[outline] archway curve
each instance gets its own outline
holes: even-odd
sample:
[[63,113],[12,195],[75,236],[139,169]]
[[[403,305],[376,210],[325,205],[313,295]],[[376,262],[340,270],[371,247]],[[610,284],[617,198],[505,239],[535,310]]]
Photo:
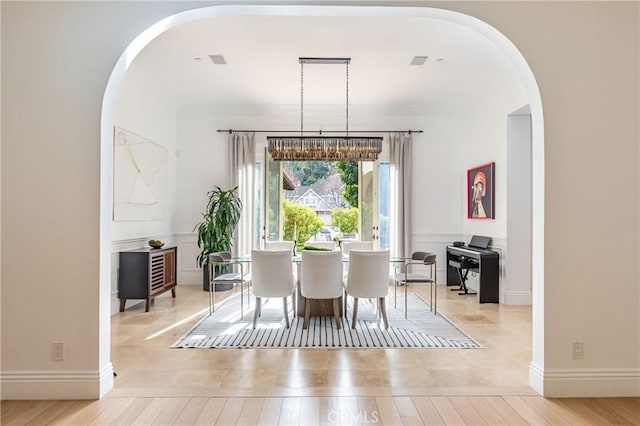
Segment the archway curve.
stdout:
[[[168,17],[156,23],[140,34],[130,43],[118,60],[108,80],[103,99],[101,118],[100,227],[100,314],[99,350],[101,370],[110,364],[110,290],[111,286],[110,243],[112,179],[113,156],[112,145],[113,113],[118,92],[125,75],[132,61],[153,39],[172,28],[185,23],[208,18],[243,16],[288,16],[399,17],[430,18],[458,24],[484,36],[503,52],[519,75],[527,93],[531,110],[532,138],[532,230],[532,291],[533,295],[532,320],[532,359],[530,369],[530,385],[539,393],[543,394],[542,377],[544,362],[544,191],[545,184],[544,163],[544,126],[541,96],[535,77],[525,58],[515,45],[502,33],[487,23],[469,15],[455,11],[424,7],[327,6],[297,6],[237,5],[233,6],[211,6],[185,11]],[[100,394],[104,395],[112,386],[111,378],[103,380]]]

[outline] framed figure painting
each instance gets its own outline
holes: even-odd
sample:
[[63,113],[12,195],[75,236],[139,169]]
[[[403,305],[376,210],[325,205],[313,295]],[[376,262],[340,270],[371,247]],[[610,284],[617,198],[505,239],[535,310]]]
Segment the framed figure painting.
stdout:
[[467,196],[468,202],[467,207],[469,219],[494,219],[494,208],[495,204],[494,189],[495,163],[492,162],[476,167],[467,170]]

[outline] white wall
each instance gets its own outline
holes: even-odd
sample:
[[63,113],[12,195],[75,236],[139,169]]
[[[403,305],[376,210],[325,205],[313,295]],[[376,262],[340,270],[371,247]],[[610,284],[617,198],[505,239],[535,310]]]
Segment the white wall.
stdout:
[[[151,82],[152,76],[147,71],[137,68],[134,63],[123,81],[114,110],[114,125],[134,133],[167,149],[168,171],[166,193],[162,199],[163,208],[166,215],[163,220],[148,220],[143,215],[133,220],[111,222],[111,239],[112,243],[111,264],[111,314],[119,312],[119,301],[117,294],[119,251],[145,246],[149,239],[160,239],[167,245],[175,244],[175,238],[172,224],[176,210],[177,163],[176,158],[177,114],[178,107],[172,99],[165,94],[156,90],[156,85]],[[136,301],[128,301],[126,305],[131,306]]]
[[134,133],[163,147],[167,150],[168,158],[168,179],[166,211],[166,217],[162,220],[146,220],[142,217],[129,221],[112,221],[111,232],[112,240],[117,241],[129,239],[161,236],[173,233],[172,224],[174,214],[176,210],[176,196],[177,166],[176,155],[177,115],[178,107],[173,100],[156,90],[156,85],[148,82],[153,77],[132,66],[131,72],[128,72],[122,85],[114,112],[114,119],[115,125]]
[[531,200],[531,148],[532,142],[531,125],[531,113],[529,105],[507,116],[507,156],[508,160],[507,169],[507,209],[508,213],[507,236],[509,257],[503,260],[503,270],[505,274],[505,290],[503,294],[504,303],[511,304],[525,304],[530,305],[532,301],[532,268],[531,261],[532,253]]
[[[100,302],[100,115],[105,86],[116,60],[135,36],[161,18],[194,5],[174,2],[101,2],[62,3],[2,2],[2,232],[2,350],[2,398],[95,398],[109,386],[110,366]],[[532,383],[547,395],[640,395],[640,341],[639,146],[639,3],[527,2],[446,2],[444,7],[469,13],[502,31],[521,51],[534,72],[543,99],[545,152],[544,281],[543,306],[533,306],[542,316],[543,328],[534,344]],[[66,342],[66,361],[50,362],[50,344],[58,339]],[[572,341],[585,341],[585,360],[571,360]],[[36,257],[34,247],[56,247]]]
[[[425,133],[414,135],[414,172],[415,192],[412,200],[414,223],[414,249],[427,249],[438,253],[440,259],[445,259],[445,245],[462,238],[462,226],[466,205],[461,203],[461,194],[465,193],[466,181],[461,178],[467,175],[463,161],[469,156],[464,152],[472,139],[481,152],[492,151],[505,152],[504,128],[506,117],[502,112],[510,109],[508,104],[490,111],[498,116],[491,117],[484,106],[482,110],[455,108],[448,111],[395,110],[397,115],[362,107],[352,107],[353,128],[372,130],[405,129],[422,129]],[[206,202],[205,193],[215,185],[226,187],[229,183],[227,168],[227,134],[215,132],[219,129],[296,129],[299,125],[299,111],[294,107],[262,107],[259,112],[249,106],[233,108],[213,106],[187,107],[180,112],[178,123],[178,210],[176,214],[176,229],[180,246],[179,273],[181,284],[201,284],[201,273],[194,263],[198,251],[192,231]],[[339,107],[333,110],[307,106],[305,120],[310,129],[317,129],[318,123],[325,129],[338,130],[344,127],[344,118]],[[445,283],[444,260],[439,267],[440,281]],[[259,134],[255,136],[259,144],[263,144],[266,134]],[[521,87],[515,87],[515,95],[521,95]],[[514,92],[513,87],[505,86],[502,90]],[[487,121],[498,128],[487,129]],[[499,225],[503,227],[507,221],[503,218]],[[501,228],[498,234],[503,237],[505,233]],[[490,137],[497,133],[501,138]],[[475,119],[480,114],[484,120]]]

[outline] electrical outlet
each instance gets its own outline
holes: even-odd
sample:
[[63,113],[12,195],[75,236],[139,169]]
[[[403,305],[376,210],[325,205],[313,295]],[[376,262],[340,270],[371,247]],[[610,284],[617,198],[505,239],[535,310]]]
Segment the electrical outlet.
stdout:
[[572,359],[575,360],[582,360],[584,357],[584,342],[573,342],[572,353]]
[[62,342],[53,342],[52,345],[52,360],[57,361],[62,361],[64,358],[64,343]]

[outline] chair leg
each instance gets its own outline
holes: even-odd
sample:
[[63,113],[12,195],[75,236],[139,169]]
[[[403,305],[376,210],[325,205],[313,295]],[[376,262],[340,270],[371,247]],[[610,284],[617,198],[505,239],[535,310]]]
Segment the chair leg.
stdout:
[[433,302],[434,310],[434,315],[438,314],[437,313],[437,267],[434,266],[434,277],[433,281],[434,289],[434,304]]
[[255,305],[256,305],[254,313],[253,324],[253,329],[255,329],[257,325],[257,320],[260,314],[261,306],[261,298],[257,297],[256,298]]
[[394,308],[397,308],[397,291],[398,281],[396,280],[394,280]]
[[335,298],[334,300],[333,298],[333,303],[334,315],[336,323],[336,327],[337,329],[341,329],[341,319],[340,315],[339,310],[340,301],[339,298]]
[[380,299],[379,297],[379,308],[381,312],[384,326],[385,329],[388,329],[388,321],[387,317],[386,308],[385,298],[381,297]]
[[347,308],[348,300],[347,302],[348,295],[346,291],[347,290],[343,291],[344,309],[343,313],[345,320],[347,317]]
[[310,299],[306,298],[305,299],[305,309],[304,318],[303,329],[307,329],[308,327],[310,315],[311,306]]
[[407,319],[408,303],[408,283],[409,282],[405,283],[405,291],[404,312],[404,318]]
[[353,310],[352,325],[352,329],[355,329],[356,327],[357,316],[358,306],[358,298],[354,297],[353,300],[354,300],[353,305]]
[[285,320],[286,328],[289,328],[290,326],[289,318],[288,314],[287,297],[283,297],[283,304],[284,316]]

